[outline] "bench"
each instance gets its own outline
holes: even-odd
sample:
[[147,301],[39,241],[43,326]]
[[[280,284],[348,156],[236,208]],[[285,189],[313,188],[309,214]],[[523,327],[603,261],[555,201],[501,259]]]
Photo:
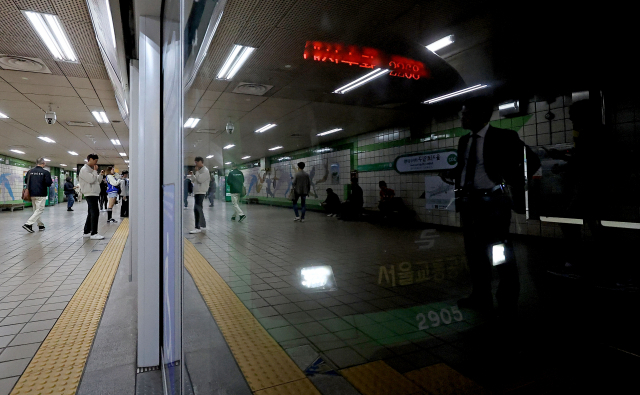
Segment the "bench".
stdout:
[[5,209],[10,209],[12,213],[13,212],[15,208],[24,210],[24,203],[6,203],[8,204],[4,204],[0,205],[0,209],[4,210]]

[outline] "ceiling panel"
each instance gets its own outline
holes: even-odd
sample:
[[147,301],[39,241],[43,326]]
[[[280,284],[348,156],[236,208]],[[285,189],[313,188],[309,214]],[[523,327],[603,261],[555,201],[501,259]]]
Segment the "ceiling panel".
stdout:
[[68,81],[76,88],[87,89],[94,89],[94,88],[90,79],[88,78],[67,77]]
[[49,86],[43,85],[28,84],[14,83],[13,85],[16,89],[22,93],[27,94],[49,95],[53,96],[57,96],[78,97],[78,94],[74,88],[70,87]]
[[8,70],[0,70],[0,78],[11,84],[15,83],[26,84],[44,85],[49,86],[69,87],[71,86],[68,80],[65,76],[60,76],[36,73],[28,73],[20,71]]

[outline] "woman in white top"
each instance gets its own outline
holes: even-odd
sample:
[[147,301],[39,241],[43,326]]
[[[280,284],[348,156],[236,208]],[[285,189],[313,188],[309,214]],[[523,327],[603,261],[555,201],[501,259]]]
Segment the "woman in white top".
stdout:
[[118,197],[118,191],[117,187],[121,185],[124,181],[120,179],[120,176],[116,173],[114,168],[110,166],[107,169],[107,187],[108,207],[107,211],[108,217],[107,223],[117,223],[117,220],[112,218],[112,209]]

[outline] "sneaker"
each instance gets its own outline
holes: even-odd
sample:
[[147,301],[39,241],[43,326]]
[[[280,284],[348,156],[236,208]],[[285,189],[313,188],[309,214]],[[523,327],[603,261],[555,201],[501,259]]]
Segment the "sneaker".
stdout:
[[332,217],[334,215],[332,214],[329,214],[325,216],[329,217]]
[[109,223],[117,223],[118,221],[112,218],[113,219],[110,219],[106,222]]
[[92,235],[89,233],[85,233],[84,232],[83,237],[89,237]]
[[91,235],[90,238],[92,240],[101,240],[105,238],[104,236],[97,234],[93,234],[95,235]]
[[30,233],[32,233],[35,231],[32,229],[32,225],[29,225],[25,224],[21,227],[26,230]]
[[304,222],[304,219],[300,219],[299,223],[300,221],[301,223]]
[[242,222],[246,217],[246,215],[241,215],[239,218],[238,222]]
[[40,228],[39,229],[40,231],[44,231],[45,230],[45,226],[43,225],[38,227]]
[[195,229],[189,232],[190,234],[194,234],[201,233],[201,230],[199,229]]
[[214,207],[214,205],[209,205],[209,207]]
[[295,217],[294,219],[294,223],[296,221],[300,221],[300,217]]
[[75,211],[73,209],[69,208],[68,207],[67,211]]
[[233,215],[231,218],[232,221],[235,221],[236,219],[235,215],[234,217]]

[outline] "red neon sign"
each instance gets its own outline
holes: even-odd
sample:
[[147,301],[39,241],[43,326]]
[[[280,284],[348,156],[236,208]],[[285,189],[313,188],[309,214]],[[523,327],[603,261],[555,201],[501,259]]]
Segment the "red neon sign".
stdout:
[[337,43],[329,43],[317,41],[308,41],[306,44],[303,57],[310,60],[355,66],[371,69],[378,68],[386,68],[391,69],[390,75],[393,76],[418,80],[421,78],[428,78],[430,74],[429,71],[422,62],[408,58],[396,55],[388,55],[378,49],[366,47],[349,46]]

